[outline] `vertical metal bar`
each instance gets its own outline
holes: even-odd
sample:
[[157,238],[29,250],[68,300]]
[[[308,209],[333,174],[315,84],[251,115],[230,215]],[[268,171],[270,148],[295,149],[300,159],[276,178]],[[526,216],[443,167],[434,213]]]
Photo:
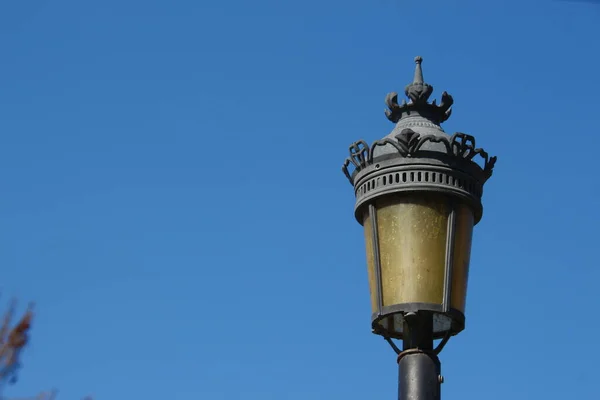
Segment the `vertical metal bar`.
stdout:
[[369,216],[371,221],[372,231],[373,253],[374,259],[375,275],[377,291],[377,305],[378,309],[377,313],[379,317],[382,312],[383,307],[382,278],[380,256],[379,247],[378,232],[377,215],[375,207],[373,204],[369,204]]
[[404,351],[399,354],[398,361],[399,367],[398,400],[440,400],[440,382],[441,364],[433,349],[433,313],[420,311],[416,313],[409,313],[404,316]]
[[433,350],[434,341],[433,334],[434,327],[433,320],[433,313],[421,310],[415,313],[408,313],[404,314],[403,337],[403,349],[406,350],[413,349],[428,350]]
[[443,302],[442,307],[444,312],[450,312],[451,303],[454,255],[456,227],[456,211],[453,203],[450,204],[451,210],[448,219],[447,234],[445,260],[445,270],[444,285]]

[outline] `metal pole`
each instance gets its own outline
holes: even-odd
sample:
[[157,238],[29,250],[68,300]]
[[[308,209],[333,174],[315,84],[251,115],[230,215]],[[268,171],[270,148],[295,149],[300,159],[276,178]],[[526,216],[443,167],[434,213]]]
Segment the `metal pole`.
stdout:
[[405,314],[403,350],[398,356],[399,372],[399,381],[398,400],[441,400],[441,365],[439,359],[433,350],[433,317],[431,313],[420,312]]

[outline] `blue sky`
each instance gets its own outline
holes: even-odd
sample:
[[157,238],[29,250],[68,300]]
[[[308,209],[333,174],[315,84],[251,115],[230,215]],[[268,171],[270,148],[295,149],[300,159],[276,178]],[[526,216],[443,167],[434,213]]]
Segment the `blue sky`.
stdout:
[[596,169],[600,83],[600,5],[546,0],[473,1],[280,1],[0,0],[0,259],[4,305],[11,294],[38,305],[31,346],[26,350],[20,381],[6,393],[21,397],[57,386],[64,400],[92,394],[98,399],[339,399],[394,398],[396,394],[396,357],[384,341],[370,333],[370,311],[362,231],[353,218],[353,191],[340,170],[349,144],[357,139],[376,140],[394,127],[383,115],[385,94],[402,90],[412,77],[414,56],[422,55],[425,80],[435,87],[434,98],[446,89],[455,99],[454,114],[444,125],[447,132],[466,131],[499,160],[484,195],[485,216],[475,230],[465,332],[452,339],[442,354],[445,399],[534,399],[592,398],[597,394],[596,361],[600,353],[590,333],[597,331],[598,241],[600,180]]

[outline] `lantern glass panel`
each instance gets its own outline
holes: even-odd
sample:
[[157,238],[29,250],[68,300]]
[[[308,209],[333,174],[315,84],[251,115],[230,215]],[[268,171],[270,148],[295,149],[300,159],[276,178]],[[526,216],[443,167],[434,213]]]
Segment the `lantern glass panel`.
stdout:
[[372,312],[376,313],[378,308],[377,291],[377,281],[375,269],[375,261],[373,229],[371,218],[367,211],[363,222],[366,248],[368,278],[370,293]]
[[445,271],[445,259],[449,209],[449,204],[445,196],[425,193],[389,195],[377,201],[377,220],[381,267],[382,293],[384,307],[404,303],[432,303],[441,304],[443,300]]
[[466,304],[467,288],[471,249],[474,220],[473,213],[469,207],[464,204],[455,204],[456,222],[453,261],[451,299],[451,307],[464,313]]
[[[460,202],[453,202],[444,194],[416,192],[409,194],[403,193],[384,197],[376,200],[377,234],[381,272],[382,301],[384,307],[409,303],[424,303],[441,305],[443,301],[446,272],[446,253],[447,237],[449,233],[448,220],[453,206],[455,213],[455,230],[450,304],[452,308],[464,313],[465,307],[474,217],[470,206]],[[366,211],[363,221],[372,312],[377,314],[377,277],[374,252],[376,247],[374,242],[372,220]]]

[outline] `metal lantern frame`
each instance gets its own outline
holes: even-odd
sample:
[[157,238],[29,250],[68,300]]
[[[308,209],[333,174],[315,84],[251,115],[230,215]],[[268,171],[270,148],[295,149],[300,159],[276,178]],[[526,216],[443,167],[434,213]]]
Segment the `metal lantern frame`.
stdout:
[[[361,140],[352,144],[349,149],[349,156],[344,162],[342,170],[354,188],[356,200],[355,217],[362,226],[367,218],[371,225],[370,232],[365,231],[366,240],[371,240],[374,266],[375,310],[371,317],[373,332],[382,336],[392,344],[391,339],[407,339],[409,316],[419,313],[431,319],[430,325],[434,339],[444,339],[444,343],[451,337],[465,328],[465,316],[462,311],[452,306],[453,285],[455,272],[454,253],[457,230],[457,217],[458,207],[467,206],[473,215],[473,226],[481,220],[483,211],[481,199],[485,182],[490,178],[497,157],[490,157],[486,151],[475,146],[475,137],[459,132],[449,137],[439,125],[450,117],[453,98],[444,91],[439,105],[427,101],[434,88],[423,82],[421,66],[422,58],[416,57],[415,81],[406,87],[405,94],[411,100],[398,104],[398,93],[390,93],[386,99],[388,119],[395,123],[410,120],[400,132],[375,141],[370,145]],[[416,195],[436,196],[446,202],[448,208],[442,301],[438,303],[409,302],[400,304],[384,305],[383,297],[382,268],[378,227],[377,202],[392,196]],[[477,155],[483,161],[481,166],[473,160]],[[434,129],[435,133],[421,134],[418,130],[430,132]],[[387,152],[378,151],[384,146]]]

